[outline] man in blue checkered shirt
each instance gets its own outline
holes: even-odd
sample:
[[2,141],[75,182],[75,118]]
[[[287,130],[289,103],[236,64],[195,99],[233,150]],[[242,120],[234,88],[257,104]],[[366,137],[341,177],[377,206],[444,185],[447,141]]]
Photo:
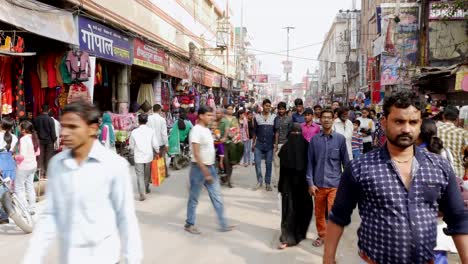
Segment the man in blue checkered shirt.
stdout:
[[448,224],[445,233],[452,236],[463,264],[468,264],[468,212],[464,208],[463,200],[457,183],[455,174],[448,162],[438,155],[416,148],[414,144],[420,133],[421,119],[420,104],[416,95],[410,91],[403,91],[386,98],[384,105],[384,116],[382,126],[386,132],[387,142],[383,147],[353,160],[347,167],[342,175],[335,202],[329,217],[325,244],[324,263],[335,263],[336,250],[345,226],[350,223],[353,210],[358,205],[361,223],[358,233],[359,254],[364,263],[397,264],[421,264],[434,263],[433,249],[436,245],[437,229],[437,217],[439,209],[444,215],[444,221]]

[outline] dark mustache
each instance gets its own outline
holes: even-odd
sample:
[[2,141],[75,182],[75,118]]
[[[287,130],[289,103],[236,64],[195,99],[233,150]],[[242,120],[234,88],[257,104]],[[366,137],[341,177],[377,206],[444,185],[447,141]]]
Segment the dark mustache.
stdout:
[[402,135],[398,135],[397,138],[407,137],[411,139],[413,138],[412,135],[408,134],[400,134]]

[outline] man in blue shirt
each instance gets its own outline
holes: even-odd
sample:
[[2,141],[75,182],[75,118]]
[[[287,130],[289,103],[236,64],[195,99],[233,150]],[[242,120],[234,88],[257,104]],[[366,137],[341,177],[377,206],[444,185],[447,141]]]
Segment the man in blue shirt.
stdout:
[[254,120],[255,124],[252,147],[252,151],[254,151],[255,161],[255,166],[257,178],[257,184],[254,190],[257,190],[261,188],[263,184],[263,178],[261,168],[261,163],[262,159],[265,159],[266,167],[265,182],[267,191],[272,191],[271,183],[272,167],[274,144],[275,134],[275,130],[274,123],[276,115],[271,113],[271,102],[268,98],[263,101],[263,111],[261,114],[257,114]]
[[313,243],[314,246],[319,247],[323,245],[327,230],[325,217],[326,213],[330,211],[334,201],[339,183],[342,169],[349,161],[349,157],[346,145],[346,140],[344,136],[333,131],[333,111],[330,109],[324,109],[321,114],[322,131],[310,140],[308,151],[308,165],[306,177],[309,187],[309,193],[315,197],[315,205],[316,225],[318,234],[318,238]]
[[303,100],[299,98],[296,98],[294,102],[296,108],[296,112],[293,113],[292,118],[293,123],[298,123],[300,124],[305,123],[304,114],[303,116],[304,110]]
[[385,98],[382,126],[386,132],[387,142],[383,147],[353,160],[343,173],[334,206],[330,214],[323,263],[335,263],[336,250],[345,226],[350,223],[353,210],[358,204],[361,223],[358,233],[359,254],[366,263],[434,263],[434,251],[437,235],[437,217],[439,210],[443,213],[447,227],[443,231],[452,237],[458,250],[462,263],[468,263],[468,212],[464,208],[464,204],[454,172],[447,160],[438,155],[416,148],[414,144],[420,134],[421,120],[421,104],[417,95],[410,91],[403,91]]

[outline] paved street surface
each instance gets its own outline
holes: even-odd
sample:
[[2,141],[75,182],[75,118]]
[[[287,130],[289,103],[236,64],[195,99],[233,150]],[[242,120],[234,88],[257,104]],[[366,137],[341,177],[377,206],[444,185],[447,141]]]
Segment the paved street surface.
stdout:
[[[278,209],[278,203],[277,192],[251,191],[256,182],[254,168],[236,167],[233,177],[235,188],[231,189],[223,188],[227,216],[231,224],[239,225],[236,230],[228,233],[221,233],[217,231],[218,227],[213,208],[206,192],[202,193],[197,212],[197,225],[203,233],[199,236],[190,234],[182,230],[186,214],[188,169],[180,171],[173,171],[171,176],[160,188],[154,188],[146,201],[142,202],[136,201],[137,215],[139,220],[144,246],[144,263],[151,263],[186,264],[188,261],[193,264],[250,264],[269,263],[274,264],[315,263],[321,263],[323,248],[314,248],[311,244],[316,235],[315,222],[311,223],[307,240],[303,241],[299,246],[280,251],[276,249],[280,232],[280,213]],[[0,258],[3,263],[19,263],[30,236],[24,234],[13,225],[1,225],[0,230]],[[359,222],[359,216],[355,214],[351,226],[346,229],[339,251],[338,263],[358,263],[356,229]],[[50,252],[45,263],[56,263],[57,245],[52,245]]]

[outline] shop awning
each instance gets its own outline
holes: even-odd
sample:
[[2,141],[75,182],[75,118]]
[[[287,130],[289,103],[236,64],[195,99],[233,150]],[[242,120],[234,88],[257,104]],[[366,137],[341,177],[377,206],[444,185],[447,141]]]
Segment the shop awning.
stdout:
[[0,21],[10,24],[35,34],[70,44],[79,45],[76,25],[74,21],[72,13],[67,11],[32,0],[13,0],[0,0]]

